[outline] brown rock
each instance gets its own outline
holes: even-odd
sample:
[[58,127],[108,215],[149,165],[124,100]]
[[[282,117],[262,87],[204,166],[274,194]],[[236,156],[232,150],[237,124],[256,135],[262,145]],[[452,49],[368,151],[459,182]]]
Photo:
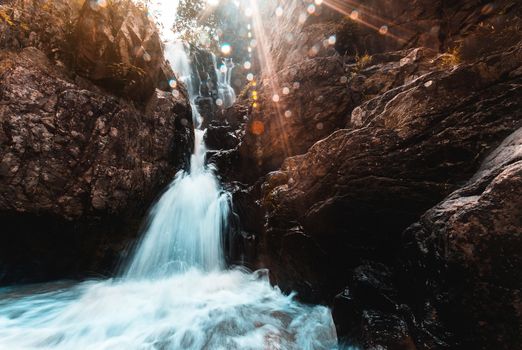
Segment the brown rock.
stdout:
[[8,21],[0,19],[0,46],[14,51],[26,47],[35,47],[42,51],[59,66],[69,68],[69,75],[78,74],[93,81],[103,89],[132,100],[139,104],[145,104],[156,88],[169,91],[168,81],[175,75],[164,58],[161,40],[153,20],[148,17],[146,11],[131,1],[109,1],[103,6],[94,0],[80,1],[11,0],[0,6]]
[[88,0],[84,5],[80,12],[78,21],[75,30],[75,63],[79,74],[122,95],[141,101],[147,100],[156,87],[165,90],[169,89],[168,82],[174,75],[164,59],[162,45],[157,28],[147,15],[146,10],[138,7],[129,1],[109,2],[107,6],[100,6],[97,1]]
[[405,233],[405,248],[402,254],[405,268],[402,283],[406,292],[416,287],[415,300],[428,301],[434,305],[441,320],[454,332],[454,341],[460,348],[499,349],[510,349],[520,343],[521,304],[522,277],[520,271],[522,264],[519,253],[522,248],[522,191],[522,128],[518,130],[490,155],[476,175],[462,188],[456,191],[424,215],[419,222],[411,226]]
[[[277,79],[280,88],[275,92],[271,82],[262,85],[259,90],[259,107],[252,110],[243,144],[240,149],[243,157],[259,164],[264,171],[276,170],[287,157],[305,153],[313,144],[329,135],[336,130],[344,128],[352,113],[354,124],[362,125],[363,111],[358,105],[384,92],[408,83],[416,76],[420,76],[438,67],[434,60],[437,54],[430,49],[419,48],[386,55],[378,55],[368,61],[364,67],[359,64],[344,64],[340,57],[329,57],[309,59],[279,72]],[[262,132],[256,132],[255,123],[263,125]],[[273,94],[278,94],[279,102],[273,102]]]
[[[29,268],[25,277],[31,278],[41,273],[60,276],[59,271],[70,273],[102,268],[102,258],[93,255],[91,251],[79,253],[80,263],[72,265],[61,249],[68,249],[66,241],[71,244],[70,252],[75,252],[73,236],[88,247],[100,245],[115,247],[137,231],[136,223],[156,194],[186,162],[192,148],[193,140],[190,105],[183,95],[176,99],[169,93],[156,90],[145,111],[138,110],[129,103],[98,92],[94,87],[90,90],[78,86],[60,69],[55,67],[40,50],[28,48],[18,53],[0,51],[0,67],[6,67],[0,73],[0,160],[0,214],[6,223],[1,240],[10,253],[2,254],[1,265],[6,266],[4,280],[16,278],[17,272],[43,256],[56,256],[53,264],[60,264],[59,268],[46,265]],[[50,234],[62,237],[63,244],[38,253],[33,250],[40,240],[56,242]],[[8,243],[17,234],[35,242],[22,246]],[[113,222],[122,221],[122,227],[107,227],[103,221],[110,217]],[[23,257],[16,268],[8,268],[15,260],[14,254]],[[19,224],[20,217],[28,217]]]
[[[287,176],[269,177],[264,187],[269,190],[264,199],[268,215],[262,261],[267,264],[277,277],[277,283],[306,279],[310,276],[299,260],[295,260],[294,272],[302,270],[303,274],[289,274],[288,256],[294,254],[295,247],[282,248],[287,233],[301,226],[305,236],[343,266],[349,266],[363,258],[377,257],[384,259],[393,255],[401,231],[428,209],[473,175],[483,157],[495,147],[500,140],[519,126],[522,107],[520,97],[520,76],[517,69],[522,62],[519,46],[503,54],[497,55],[475,65],[463,65],[451,70],[437,70],[376,97],[361,106],[361,113],[366,116],[359,129],[342,129],[316,144],[304,155],[287,159],[281,169]],[[335,279],[329,279],[327,271],[314,270],[314,274],[321,276],[335,289]],[[428,81],[432,82],[434,89],[425,86]],[[281,184],[283,178],[289,179]]]

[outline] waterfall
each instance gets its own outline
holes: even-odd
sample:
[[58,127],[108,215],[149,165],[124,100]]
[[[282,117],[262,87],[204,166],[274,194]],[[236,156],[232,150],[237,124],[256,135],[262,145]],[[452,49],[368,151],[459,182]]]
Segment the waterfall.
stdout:
[[217,57],[213,53],[212,55],[213,63],[217,78],[218,90],[218,98],[224,106],[226,108],[231,107],[235,103],[236,99],[236,95],[234,90],[231,85],[232,74],[235,66],[233,62],[232,58],[224,58],[219,66],[218,65]]
[[[194,102],[199,90],[199,82],[195,81],[186,46],[179,41],[168,44],[166,48],[167,56],[180,81],[186,85],[192,107],[193,119],[198,128],[195,132],[195,146],[191,161],[190,172],[181,171],[150,212],[143,239],[135,253],[125,274],[126,278],[164,277],[196,267],[206,271],[224,269],[224,259],[222,244],[222,230],[226,227],[230,209],[230,197],[228,193],[223,192],[212,170],[205,166],[206,148],[204,142],[204,130],[199,129],[202,123],[202,119]],[[226,81],[221,84],[226,86]]]
[[[185,85],[188,93],[192,111],[193,122],[197,129],[201,128],[202,118],[195,103],[195,100],[199,93],[201,83],[198,79],[196,74],[193,71],[191,62],[187,51],[188,49],[184,42],[180,40],[174,40],[168,42],[165,48],[165,55],[177,77],[180,82]],[[179,83],[175,81],[173,85],[175,89]],[[196,142],[196,146],[198,146],[198,142]]]
[[[267,270],[262,270],[251,273],[240,268],[226,269],[222,247],[223,233],[230,210],[230,195],[222,190],[213,170],[205,165],[206,148],[203,140],[202,119],[194,103],[199,88],[184,44],[172,42],[167,48],[167,54],[179,81],[185,85],[191,99],[195,129],[195,147],[189,171],[180,171],[150,211],[142,236],[120,278],[88,281],[81,283],[55,283],[33,286],[0,289],[0,349],[30,350],[39,349],[69,350],[74,349],[99,350],[107,349],[226,350],[230,349],[253,350],[275,349],[328,350],[337,348],[337,338],[330,310],[326,307],[304,305],[295,301],[292,295],[285,295],[276,287],[270,286]],[[230,82],[233,65],[231,60],[222,63],[228,68],[219,70],[219,96],[226,107],[236,100]],[[216,58],[213,65],[217,70]]]
[[202,140],[202,133],[199,129],[196,133],[196,139],[199,145],[197,153],[192,156],[191,173],[179,173],[168,189],[162,196],[151,211],[144,237],[137,250],[125,274],[126,278],[145,277],[163,277],[195,267],[205,271],[224,269],[224,259],[222,245],[222,230],[226,223],[229,213],[229,197],[227,193],[222,193],[216,179],[210,170],[204,168],[204,146]]

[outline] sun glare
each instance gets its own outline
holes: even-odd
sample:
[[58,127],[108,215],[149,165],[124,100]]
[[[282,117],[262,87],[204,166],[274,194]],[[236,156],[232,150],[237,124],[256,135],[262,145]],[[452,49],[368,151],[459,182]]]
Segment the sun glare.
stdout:
[[153,0],[149,5],[150,10],[151,14],[156,20],[159,23],[163,26],[162,35],[166,40],[170,40],[175,38],[175,34],[170,30],[175,22],[179,0]]

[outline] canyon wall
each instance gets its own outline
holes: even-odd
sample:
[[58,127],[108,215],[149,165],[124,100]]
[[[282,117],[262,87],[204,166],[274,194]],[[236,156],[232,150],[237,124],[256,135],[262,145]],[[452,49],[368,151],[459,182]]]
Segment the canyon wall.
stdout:
[[[270,268],[272,282],[287,291],[296,290],[301,300],[332,305],[339,336],[366,349],[515,349],[521,342],[521,187],[522,68],[521,7],[516,1],[405,1],[401,0],[323,1],[321,6],[305,0],[272,1],[260,3],[254,26],[261,73],[241,93],[237,104],[217,114],[205,134],[210,159],[232,195],[239,220],[230,243],[229,261],[253,268]],[[0,2],[0,219],[0,283],[98,275],[111,272],[135,236],[146,209],[177,171],[186,166],[193,142],[191,111],[186,92],[180,85],[174,94],[168,83],[174,75],[165,59],[157,30],[144,10],[128,2],[16,0]],[[198,63],[209,65],[209,55]]]
[[[266,41],[257,38],[265,60],[262,73],[236,106],[228,110],[223,128],[239,124],[233,133],[240,139],[210,157],[233,192],[237,209],[243,225],[235,240],[249,255],[236,258],[254,267],[269,267],[273,283],[288,291],[296,289],[303,300],[333,305],[339,335],[366,348],[407,349],[513,349],[520,343],[520,260],[517,253],[522,249],[518,163],[521,157],[517,131],[522,125],[522,53],[520,4],[510,1],[375,1],[359,2],[326,1],[312,8],[312,1],[269,2],[261,9]],[[284,16],[273,15],[280,5]]]
[[112,3],[61,1],[20,1],[5,2],[0,8],[4,17],[0,21],[0,216],[2,220],[2,232],[0,236],[0,281],[4,283],[111,273],[131,239],[136,236],[142,218],[149,205],[179,169],[186,167],[193,145],[193,132],[191,110],[186,93],[181,86],[178,94],[172,94],[168,81],[175,77],[164,57],[162,45],[155,25],[144,10],[127,1]]

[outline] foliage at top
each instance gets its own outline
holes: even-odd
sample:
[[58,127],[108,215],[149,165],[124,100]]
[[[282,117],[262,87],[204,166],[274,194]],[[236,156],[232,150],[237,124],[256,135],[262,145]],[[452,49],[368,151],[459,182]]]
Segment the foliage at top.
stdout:
[[241,57],[247,57],[248,40],[246,27],[248,22],[246,17],[239,15],[242,12],[234,0],[221,0],[218,6],[210,7],[205,0],[180,0],[177,13],[177,19],[172,29],[177,34],[186,41],[197,46],[208,48],[217,53],[221,44],[226,42],[230,44],[234,49],[232,56]]
[[202,0],[180,0],[179,3],[177,13],[177,19],[172,29],[173,31],[177,33],[185,40],[195,44],[199,42],[207,45],[211,39],[216,37],[218,28],[220,23],[219,14],[219,8],[214,9],[211,11],[205,11],[206,7],[206,1]]

